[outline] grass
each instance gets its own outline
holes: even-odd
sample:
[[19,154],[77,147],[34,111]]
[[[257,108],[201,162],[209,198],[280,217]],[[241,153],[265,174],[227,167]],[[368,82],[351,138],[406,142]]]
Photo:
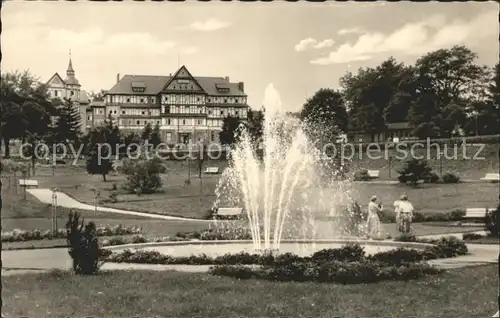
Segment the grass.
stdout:
[[[196,168],[191,165],[191,174],[185,162],[168,162],[168,172],[165,177],[162,192],[150,195],[141,195],[119,194],[117,203],[106,202],[112,190],[113,184],[120,188],[126,178],[121,175],[112,175],[108,177],[108,182],[103,182],[101,176],[92,176],[85,173],[82,168],[69,167],[65,166],[57,168],[54,177],[50,168],[39,167],[36,178],[42,188],[48,188],[57,187],[62,191],[85,203],[93,204],[94,198],[91,188],[98,188],[100,192],[100,204],[115,208],[177,216],[197,218],[205,218],[209,209],[213,206],[215,199],[215,191],[219,176],[202,175],[201,181],[196,175]],[[366,203],[373,194],[377,195],[388,208],[392,208],[392,203],[403,193],[407,193],[418,212],[445,212],[459,208],[463,209],[467,207],[496,207],[498,194],[498,185],[487,183],[433,184],[422,184],[417,188],[402,185],[353,183],[354,198],[362,203]],[[16,217],[30,214],[23,211],[31,208],[16,205]],[[184,183],[189,173],[191,177],[191,184],[186,187]],[[216,165],[223,167],[224,162],[208,163],[206,167]],[[19,190],[17,195],[22,195]]]
[[159,317],[285,317],[410,317],[418,313],[418,317],[491,317],[498,309],[498,265],[483,266],[450,270],[442,275],[429,277],[407,282],[384,282],[372,284],[347,285],[287,282],[283,283],[255,280],[237,280],[200,274],[171,272],[129,271],[105,272],[97,276],[89,277],[75,276],[66,272],[2,276],[3,313],[8,317],[28,316],[33,317],[66,317],[85,316],[108,317],[152,316]]

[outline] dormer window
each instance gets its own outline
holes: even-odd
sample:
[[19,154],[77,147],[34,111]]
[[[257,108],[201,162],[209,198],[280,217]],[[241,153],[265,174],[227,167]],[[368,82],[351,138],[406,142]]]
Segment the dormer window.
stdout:
[[132,90],[135,92],[145,92],[145,88],[146,88],[145,84],[142,82],[133,82],[131,83],[132,87]]

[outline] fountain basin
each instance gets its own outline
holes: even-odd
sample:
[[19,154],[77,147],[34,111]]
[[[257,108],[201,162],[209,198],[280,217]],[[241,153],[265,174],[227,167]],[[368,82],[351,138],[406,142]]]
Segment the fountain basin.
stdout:
[[[130,244],[104,247],[115,252],[120,252],[126,249],[137,250],[157,251],[161,253],[176,257],[184,257],[204,254],[211,257],[220,256],[226,254],[236,254],[241,253],[258,254],[251,240],[203,241],[193,240],[189,241],[161,242],[155,243]],[[424,243],[364,240],[348,239],[324,239],[322,240],[283,240],[280,245],[279,253],[293,253],[300,256],[309,256],[314,253],[323,249],[339,248],[346,244],[352,243],[356,243],[363,247],[366,253],[370,255],[403,247],[417,249],[422,249],[434,245]]]

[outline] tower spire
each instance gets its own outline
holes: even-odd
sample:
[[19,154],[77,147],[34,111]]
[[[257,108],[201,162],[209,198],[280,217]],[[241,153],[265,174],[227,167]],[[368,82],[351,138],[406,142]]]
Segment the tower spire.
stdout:
[[68,76],[70,75],[74,75],[74,73],[75,73],[72,65],[71,52],[71,48],[69,51],[69,62],[67,72],[66,72]]

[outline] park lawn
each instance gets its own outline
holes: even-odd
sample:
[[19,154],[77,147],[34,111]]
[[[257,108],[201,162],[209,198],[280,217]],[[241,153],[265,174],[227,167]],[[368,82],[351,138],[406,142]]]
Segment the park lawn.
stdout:
[[67,272],[15,275],[2,277],[3,314],[7,317],[73,317],[77,316],[118,317],[144,316],[153,317],[322,317],[455,317],[459,318],[480,317],[491,317],[498,309],[498,269],[496,264],[450,270],[438,276],[432,276],[410,281],[388,281],[370,284],[348,285],[288,282],[272,282],[260,280],[236,280],[231,278],[189,273],[148,271],[122,271],[104,272],[96,276],[75,276]]

